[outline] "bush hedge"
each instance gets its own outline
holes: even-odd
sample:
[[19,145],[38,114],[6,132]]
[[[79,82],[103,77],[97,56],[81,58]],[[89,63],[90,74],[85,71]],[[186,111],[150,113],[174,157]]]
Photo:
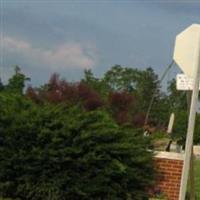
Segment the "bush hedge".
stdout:
[[99,110],[87,112],[77,106],[69,107],[63,104],[56,104],[45,103],[39,106],[22,96],[0,93],[0,197],[27,200],[76,200],[97,199],[101,200],[106,199],[131,199],[138,200],[147,198],[146,190],[150,185],[153,179],[153,174],[152,153],[146,151],[149,142],[140,135],[137,131],[128,127],[124,127],[117,125],[109,115],[105,111]]

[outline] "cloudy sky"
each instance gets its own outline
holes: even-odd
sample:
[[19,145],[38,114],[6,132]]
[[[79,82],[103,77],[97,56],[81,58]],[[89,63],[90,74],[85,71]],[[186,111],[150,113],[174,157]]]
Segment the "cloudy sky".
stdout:
[[[0,0],[0,4],[1,8],[0,13],[1,18],[0,29],[1,38],[0,45],[1,63],[0,70],[2,79],[6,80],[13,71],[13,65],[19,65],[26,74],[32,78],[32,84],[37,85],[47,81],[51,73],[57,72],[70,81],[77,80],[82,76],[84,68],[91,68],[96,75],[100,76],[113,65],[117,64],[121,64],[122,66],[135,67],[143,69],[149,66],[153,67],[156,72],[160,74],[171,61],[173,53],[174,43],[176,35],[188,26],[194,23],[200,23],[200,0],[193,1],[189,0],[182,1],[178,0],[148,1],[142,0],[137,1],[131,0],[28,0]],[[175,67],[169,76],[173,76],[177,71]]]

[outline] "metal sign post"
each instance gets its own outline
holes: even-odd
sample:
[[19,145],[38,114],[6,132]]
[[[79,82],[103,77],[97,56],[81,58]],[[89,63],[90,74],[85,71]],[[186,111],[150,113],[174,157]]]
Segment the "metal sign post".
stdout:
[[[177,36],[176,39],[174,55],[174,59],[180,67],[187,77],[191,78],[188,83],[190,83],[192,91],[192,95],[190,109],[188,124],[187,134],[183,168],[182,173],[181,184],[179,196],[179,200],[185,200],[186,194],[189,171],[193,177],[192,165],[193,141],[195,122],[198,102],[199,86],[200,80],[200,24],[193,24]],[[185,88],[184,81],[180,79],[181,80],[180,85],[183,89]],[[191,194],[192,199],[196,198]],[[192,190],[193,194],[194,194],[194,187]],[[190,87],[185,87],[190,90]]]
[[[200,76],[200,57],[198,54],[198,59],[196,75],[195,80],[194,88],[192,94],[191,104],[189,118],[187,134],[186,146],[185,151],[185,155],[183,169],[181,182],[180,195],[179,200],[185,200],[185,197],[187,185],[188,177],[190,166],[191,154],[192,156],[193,141],[194,129],[196,116],[198,101],[199,88]],[[200,54],[200,51],[199,52]]]
[[[192,155],[193,141],[194,129],[196,116],[198,101],[199,88],[200,78],[200,49],[197,49],[197,50],[196,70],[194,83],[194,87],[193,89],[191,102],[189,118],[188,125],[187,135],[185,153],[184,162],[182,176],[181,183],[179,200],[185,200],[185,198],[187,186],[188,177],[189,173],[191,156]],[[199,36],[199,41],[198,41],[200,44],[200,33]]]
[[[189,186],[190,196],[190,200],[195,200],[195,184],[194,169],[194,156],[193,147],[192,150],[190,164],[189,179]],[[187,92],[187,106],[188,114],[190,113],[190,109],[191,101],[192,92],[193,91],[189,90]]]

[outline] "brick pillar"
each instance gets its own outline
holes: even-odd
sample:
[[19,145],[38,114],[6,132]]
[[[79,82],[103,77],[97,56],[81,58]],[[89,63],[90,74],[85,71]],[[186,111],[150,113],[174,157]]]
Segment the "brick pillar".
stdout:
[[170,152],[158,152],[154,158],[156,170],[157,170],[156,187],[162,194],[165,194],[168,199],[169,200],[178,200],[181,178],[183,163],[183,154],[176,153]]

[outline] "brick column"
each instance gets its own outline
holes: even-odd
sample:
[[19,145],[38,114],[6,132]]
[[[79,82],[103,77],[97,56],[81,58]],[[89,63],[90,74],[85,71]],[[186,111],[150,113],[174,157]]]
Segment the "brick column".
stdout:
[[156,188],[160,190],[160,192],[166,195],[168,199],[169,200],[178,200],[181,178],[183,163],[183,154],[176,153],[170,152],[158,152],[154,158],[156,170],[157,170],[156,187]]

